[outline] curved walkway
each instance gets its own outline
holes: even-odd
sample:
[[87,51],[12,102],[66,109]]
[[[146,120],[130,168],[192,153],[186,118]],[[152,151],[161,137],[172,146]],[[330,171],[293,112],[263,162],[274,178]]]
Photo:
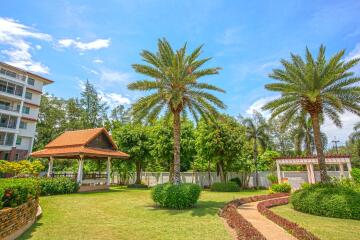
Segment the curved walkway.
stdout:
[[257,209],[257,204],[260,202],[250,202],[252,203],[247,203],[242,205],[238,207],[238,212],[262,234],[266,239],[271,240],[296,240],[296,238],[294,237],[282,228],[275,223],[268,219],[260,213]]

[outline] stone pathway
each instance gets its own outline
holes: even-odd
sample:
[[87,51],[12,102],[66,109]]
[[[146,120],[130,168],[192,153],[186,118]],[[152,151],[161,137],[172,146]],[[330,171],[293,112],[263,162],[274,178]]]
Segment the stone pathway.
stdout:
[[269,240],[296,240],[296,238],[294,237],[285,230],[264,216],[259,213],[257,209],[257,204],[260,202],[252,202],[250,203],[245,204],[241,205],[238,209],[238,212],[250,223],[261,233],[262,233],[265,238]]

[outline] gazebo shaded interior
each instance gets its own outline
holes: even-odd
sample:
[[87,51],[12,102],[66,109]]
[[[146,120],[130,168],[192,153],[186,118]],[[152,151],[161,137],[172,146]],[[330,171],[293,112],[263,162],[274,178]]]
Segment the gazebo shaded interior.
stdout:
[[92,159],[105,160],[107,161],[106,174],[106,185],[110,185],[110,179],[111,159],[127,159],[129,155],[118,150],[116,145],[107,131],[103,128],[97,128],[93,129],[89,129],[73,131],[67,131],[46,145],[44,149],[32,153],[31,156],[41,158],[49,158],[49,164],[47,176],[50,177],[52,176],[53,163],[55,159],[77,159],[79,164],[77,175],[77,181],[81,186],[83,179],[83,168],[85,159]]

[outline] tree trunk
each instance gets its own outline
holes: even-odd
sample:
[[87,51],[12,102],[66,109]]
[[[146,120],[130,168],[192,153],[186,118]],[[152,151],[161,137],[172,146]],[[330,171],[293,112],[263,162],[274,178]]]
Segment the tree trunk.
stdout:
[[[305,133],[305,139],[306,151],[306,155],[308,156],[312,155],[311,144],[311,137],[309,132]],[[308,131],[307,129],[306,131]]]
[[169,181],[170,183],[174,183],[174,166],[172,158],[170,161],[169,170]]
[[295,151],[298,156],[300,156],[302,154],[301,139],[297,138],[295,140]]
[[135,184],[141,184],[141,164],[139,160],[137,163],[136,161],[136,179]]
[[181,127],[180,116],[180,112],[175,112],[174,115],[173,123],[173,127],[174,147],[174,181],[173,181],[176,185],[181,183],[180,172],[180,135]]
[[327,182],[329,181],[329,177],[327,174],[326,166],[325,162],[325,158],[322,145],[321,139],[320,128],[319,117],[318,113],[312,113],[311,116],[312,124],[313,128],[315,145],[317,154],[318,163],[319,165],[321,182]]
[[217,165],[218,167],[219,177],[220,175],[220,181],[224,183],[226,182],[226,175],[225,177],[223,162],[221,161],[219,161]]
[[254,140],[254,144],[253,155],[254,159],[255,173],[255,179],[254,184],[255,182],[255,187],[258,187],[258,166],[257,166],[258,164],[257,159],[258,155],[257,142],[255,138]]
[[208,164],[208,170],[207,168],[208,172],[208,178],[209,188],[212,184],[211,179],[211,162],[209,159]]

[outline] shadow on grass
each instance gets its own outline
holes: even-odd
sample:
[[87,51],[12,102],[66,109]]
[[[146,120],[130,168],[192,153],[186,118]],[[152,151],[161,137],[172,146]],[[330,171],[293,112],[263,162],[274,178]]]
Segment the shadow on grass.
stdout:
[[43,225],[43,223],[39,223],[37,220],[32,226],[19,237],[18,236],[17,240],[22,240],[31,239],[33,237],[33,233],[35,233],[37,229]]
[[217,215],[219,209],[223,207],[226,203],[227,202],[207,201],[198,201],[198,202],[193,208],[178,210],[163,208],[157,206],[151,205],[147,206],[150,211],[159,211],[164,212],[170,215],[174,215],[187,213],[191,212],[191,216],[198,217],[200,217],[208,215]]

